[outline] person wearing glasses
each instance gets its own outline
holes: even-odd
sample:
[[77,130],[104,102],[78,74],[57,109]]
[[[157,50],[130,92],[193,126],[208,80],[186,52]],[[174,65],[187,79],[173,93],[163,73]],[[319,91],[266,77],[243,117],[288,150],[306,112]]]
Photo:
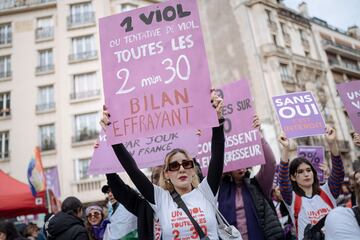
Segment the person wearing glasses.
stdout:
[[[208,176],[200,183],[194,166],[194,161],[184,149],[174,149],[166,155],[163,168],[160,177],[160,187],[153,184],[151,182],[138,167],[135,161],[123,144],[117,144],[112,146],[115,153],[118,159],[129,176],[139,191],[150,204],[159,220],[161,228],[162,239],[198,239],[199,235],[183,210],[179,208],[172,198],[171,193],[175,191],[179,194],[192,215],[209,239],[219,239],[217,232],[218,227],[215,210],[213,206],[216,204],[216,194],[220,184],[224,163],[224,151],[225,139],[223,129],[223,120],[222,116],[223,100],[212,91],[212,103],[217,112],[220,126],[212,128],[212,154],[209,166]],[[107,125],[111,124],[109,118],[109,113],[104,110],[103,124]]]
[[109,220],[105,219],[103,212],[103,210],[100,206],[96,205],[92,205],[92,206],[87,207],[85,211],[86,219],[85,225],[88,232],[91,240],[102,240],[104,235],[105,229],[109,222]]
[[301,239],[315,236],[324,237],[321,229],[324,222],[324,218],[336,205],[336,199],[340,193],[342,183],[345,175],[343,163],[337,145],[335,129],[327,126],[325,137],[331,153],[332,167],[330,176],[328,180],[324,185],[320,186],[319,180],[317,176],[317,172],[311,162],[302,157],[298,157],[289,162],[290,145],[289,140],[284,134],[280,134],[279,141],[282,146],[282,155],[280,165],[279,178],[280,190],[284,201],[289,211],[292,221],[295,225],[296,229],[297,239]]

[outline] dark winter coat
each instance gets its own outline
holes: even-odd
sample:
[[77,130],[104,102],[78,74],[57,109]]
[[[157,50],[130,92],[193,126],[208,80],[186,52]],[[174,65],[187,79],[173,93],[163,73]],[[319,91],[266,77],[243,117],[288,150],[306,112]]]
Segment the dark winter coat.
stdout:
[[75,216],[63,212],[59,212],[48,220],[48,225],[46,229],[47,234],[49,240],[89,240],[88,234],[84,225],[83,221],[79,218]]

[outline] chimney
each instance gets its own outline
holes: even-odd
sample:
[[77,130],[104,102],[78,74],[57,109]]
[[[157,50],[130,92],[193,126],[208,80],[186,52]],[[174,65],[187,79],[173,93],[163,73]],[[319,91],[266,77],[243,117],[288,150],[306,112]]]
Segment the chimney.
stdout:
[[306,18],[309,18],[309,16],[307,4],[306,2],[303,2],[298,5],[298,10],[301,15]]
[[349,36],[359,39],[360,39],[360,30],[358,26],[356,25],[349,27],[348,28],[347,32]]

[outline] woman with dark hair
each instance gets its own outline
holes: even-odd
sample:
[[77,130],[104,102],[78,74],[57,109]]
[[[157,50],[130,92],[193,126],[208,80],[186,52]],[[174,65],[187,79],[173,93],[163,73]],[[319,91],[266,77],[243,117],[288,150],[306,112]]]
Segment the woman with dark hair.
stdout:
[[12,222],[2,221],[0,223],[0,240],[22,240],[26,238],[21,237],[15,226]]
[[300,157],[296,158],[289,163],[289,155],[290,147],[289,140],[283,134],[279,137],[279,141],[282,146],[282,156],[280,166],[279,176],[280,190],[284,201],[288,209],[293,222],[295,224],[297,235],[297,239],[304,239],[304,234],[311,226],[315,225],[324,217],[336,206],[336,198],[340,195],[341,185],[344,178],[344,169],[337,145],[336,140],[336,130],[327,126],[325,137],[330,149],[332,162],[332,167],[331,174],[328,180],[324,185],[320,186],[316,171],[310,161]]
[[45,223],[45,229],[47,234],[47,238],[51,240],[89,240],[88,234],[86,230],[82,219],[83,213],[83,206],[79,199],[71,196],[65,199],[62,204],[61,211],[58,213],[50,217],[47,223]]
[[85,211],[86,218],[86,222],[85,224],[86,228],[90,235],[90,239],[93,240],[101,240],[103,239],[106,227],[109,222],[109,220],[105,219],[105,217],[103,211],[101,207],[97,205],[94,205],[87,207]]

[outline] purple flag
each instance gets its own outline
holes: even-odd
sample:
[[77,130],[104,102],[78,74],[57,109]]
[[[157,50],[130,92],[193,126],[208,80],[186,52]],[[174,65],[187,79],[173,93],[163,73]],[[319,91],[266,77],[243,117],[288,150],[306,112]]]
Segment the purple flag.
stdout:
[[298,146],[297,149],[297,154],[299,157],[303,157],[310,161],[316,170],[318,175],[319,181],[322,182],[324,181],[324,172],[320,169],[320,165],[324,162],[324,147],[320,146]]
[[[257,129],[252,128],[252,123],[255,112],[253,106],[253,101],[247,81],[243,80],[226,85],[217,91],[219,95],[224,98],[224,108],[223,113],[225,118],[224,127],[226,137],[225,152],[225,160],[224,172],[232,171],[240,168],[244,168],[265,163],[261,142],[260,134]],[[198,153],[197,157],[204,173],[207,174],[208,167],[211,155],[211,129],[204,129],[201,134]]]
[[347,83],[339,84],[336,86],[342,101],[354,128],[357,133],[360,133],[360,80],[354,80]]
[[294,138],[325,134],[325,123],[321,114],[317,106],[314,98],[311,92],[299,92],[278,96],[272,97],[276,112],[283,130],[288,138]]
[[176,131],[187,129],[201,129],[216,126],[217,122],[216,114],[210,102],[210,94],[211,84],[196,0],[173,0],[160,3],[103,18],[99,21],[102,68],[105,102],[111,117],[112,124],[106,130],[109,143],[113,144],[135,139]]
[[58,172],[58,168],[56,167],[50,167],[52,168],[45,169],[45,176],[46,180],[47,188],[52,190],[56,198],[60,198],[61,194],[60,189],[59,179]]

